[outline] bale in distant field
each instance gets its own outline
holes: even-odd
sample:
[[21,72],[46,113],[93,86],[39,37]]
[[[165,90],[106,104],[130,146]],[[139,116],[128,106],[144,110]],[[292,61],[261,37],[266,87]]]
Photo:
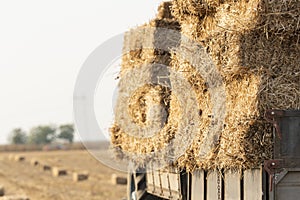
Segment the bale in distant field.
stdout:
[[127,178],[125,177],[121,177],[115,174],[112,174],[111,179],[113,185],[126,185],[127,183]]
[[34,166],[40,165],[39,164],[39,163],[37,159],[33,158],[32,160],[31,158],[30,164]]
[[89,176],[88,172],[84,172],[78,173],[79,172],[74,172],[73,175],[73,181],[76,182],[87,180],[89,177]]
[[4,186],[1,186],[0,184],[0,197],[5,195],[5,190]]
[[25,159],[25,157],[20,155],[16,155],[14,159],[15,161],[20,162],[24,161]]
[[67,175],[67,170],[56,167],[53,167],[52,171],[52,175],[55,177],[63,176]]
[[40,164],[42,170],[45,171],[51,171],[52,167],[50,165],[46,164]]

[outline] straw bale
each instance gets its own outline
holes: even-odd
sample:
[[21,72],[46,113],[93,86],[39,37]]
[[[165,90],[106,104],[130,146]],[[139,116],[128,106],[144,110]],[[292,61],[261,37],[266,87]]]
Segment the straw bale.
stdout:
[[18,162],[21,162],[25,160],[25,157],[21,155],[15,155],[14,160]]
[[[247,168],[259,165],[263,160],[271,157],[272,151],[272,132],[270,126],[263,118],[264,112],[268,109],[300,109],[300,100],[299,33],[299,1],[241,1],[235,2],[225,1],[218,5],[212,5],[214,9],[208,8],[206,4],[201,1],[174,1],[173,8],[173,15],[180,21],[182,34],[193,39],[206,48],[211,57],[224,79],[226,87],[226,107],[227,113],[218,148],[214,154],[215,158],[208,161],[200,160],[191,162],[197,153],[197,144],[188,151],[186,155],[181,157],[179,165],[188,169],[201,168]],[[186,6],[179,6],[178,2]],[[203,13],[203,8],[208,9]]]
[[126,185],[127,183],[127,179],[128,178],[119,176],[116,174],[112,174],[111,179],[111,183],[114,185]]
[[[238,168],[238,166],[249,167],[254,163],[256,164],[261,161],[262,158],[266,158],[271,155],[271,151],[266,149],[270,148],[271,143],[270,134],[264,132],[266,126],[255,131],[254,143],[245,143],[246,137],[249,142],[250,135],[254,134],[250,130],[251,128],[260,127],[265,124],[257,124],[257,120],[259,117],[259,110],[257,109],[258,101],[257,97],[261,80],[260,77],[252,74],[242,74],[234,79],[226,82],[226,115],[224,127],[221,136],[219,145],[205,159],[199,159],[199,149],[201,146],[203,135],[207,134],[208,128],[211,122],[210,118],[211,112],[211,106],[209,91],[200,75],[196,73],[192,66],[184,60],[180,60],[180,56],[174,54],[172,58],[173,67],[174,66],[185,72],[184,74],[190,82],[198,98],[198,107],[201,112],[201,116],[199,128],[200,132],[198,133],[197,138],[190,147],[184,156],[180,157],[177,164],[180,168],[185,168],[189,171],[193,171],[195,168],[210,169],[217,167],[220,168]],[[257,156],[250,159],[248,155],[251,152]],[[262,141],[262,137],[270,139]],[[170,111],[174,108],[170,107]]]
[[[300,2],[297,0],[275,0],[277,1],[270,0],[264,1],[266,0],[225,0],[221,1],[213,0],[174,0],[172,6],[172,12],[174,17],[181,23],[186,22],[190,16],[196,17],[199,21],[198,25],[201,27],[205,23],[205,19],[209,16],[213,18],[216,22],[220,22],[220,15],[222,18],[222,22],[230,26],[237,26],[243,25],[258,24],[257,27],[262,27],[266,31],[282,34],[299,31]],[[254,14],[259,20],[256,22],[249,20],[249,17]],[[218,24],[222,26],[222,23]],[[231,30],[235,30],[233,27]]]
[[281,37],[284,37],[292,35],[299,35],[300,27],[300,0],[273,0],[263,1],[261,0],[258,10],[259,15],[258,26],[256,27],[260,28],[263,27],[265,34],[272,33]]
[[153,28],[153,33],[152,37],[145,37],[145,35],[149,36],[149,34],[142,31],[136,31],[136,28],[133,29],[125,33],[124,40],[124,45],[122,59],[122,63],[121,76],[123,71],[137,67],[144,63],[159,63],[163,64],[168,65],[170,61],[170,56],[168,52],[160,51],[156,49],[147,49],[143,48],[143,43],[155,43],[155,28],[166,28],[174,30],[180,30],[180,26],[178,22],[173,19],[170,12],[170,6],[168,2],[166,2],[160,6],[158,16],[154,19],[150,21],[150,22],[138,27],[149,27]]
[[173,16],[171,12],[172,3],[170,2],[165,2],[161,4],[160,4],[158,8],[158,13],[156,17],[156,19],[160,20],[163,19],[163,20],[168,19],[173,19]]
[[51,171],[52,167],[50,165],[46,164],[40,164],[41,169],[44,171]]
[[[160,115],[159,111],[158,114],[155,110],[151,110],[152,105],[162,106],[169,116],[163,121],[154,121],[159,127],[163,127],[159,133],[155,134],[155,136],[150,138],[139,138],[133,137],[130,133],[120,129],[119,124],[114,124],[111,129],[112,135],[112,143],[116,149],[120,148],[126,152],[139,153],[149,153],[164,148],[174,136],[177,125],[175,119],[178,114],[177,110],[169,111],[170,104],[177,104],[176,98],[171,101],[171,95],[169,89],[166,87],[154,84],[148,84],[140,87],[129,100],[129,103],[125,102],[119,104],[119,108],[116,109],[116,113],[121,113],[127,110],[131,119],[133,122],[142,126],[148,126],[153,117]],[[174,21],[170,11],[170,3],[166,2],[160,6],[158,15],[156,19],[152,20],[147,24],[140,26],[141,27],[153,27],[153,32],[149,38],[149,33],[144,33],[141,31],[135,31],[139,28],[131,30],[125,34],[123,54],[122,60],[121,79],[128,70],[137,69],[145,64],[159,63],[169,67],[170,61],[171,63],[170,53],[157,49],[142,48],[145,43],[156,45],[157,41],[155,30],[155,28],[166,28],[174,30],[179,30],[180,28],[178,22]],[[147,79],[151,82],[155,82],[158,76],[162,76],[168,74],[167,70],[162,70],[165,72],[157,71],[154,68],[151,73],[141,72],[141,76]],[[123,84],[125,85],[120,84],[120,91],[136,86],[133,80],[133,85]],[[141,160],[141,164],[145,164],[147,162]],[[130,126],[126,128],[130,130]],[[121,157],[125,155],[117,155]]]
[[67,170],[56,167],[53,167],[52,170],[52,175],[55,177],[63,176],[67,175]]
[[267,159],[272,155],[270,150],[272,142],[271,138],[272,134],[268,128],[264,123],[261,123],[260,114],[257,108],[258,103],[257,98],[260,82],[261,80],[259,76],[252,74],[245,74],[227,83],[226,84],[226,115],[224,127],[221,134],[218,152],[216,154],[217,168],[227,169],[242,168],[240,167],[247,168],[256,167],[263,159]]
[[[257,12],[259,0],[242,0],[237,2],[227,1],[223,1],[223,3],[219,3],[216,1],[211,1],[207,4],[202,1],[190,1],[174,0],[172,9],[174,17],[182,24],[186,24],[194,26],[194,34],[197,34],[197,37],[204,36],[208,36],[212,32],[217,32],[226,30],[231,31],[238,31],[244,29],[249,29],[256,25],[253,22],[253,18],[257,17],[258,13]],[[186,8],[182,5],[188,5],[188,8]]]
[[200,18],[207,14],[208,13],[213,13],[214,11],[215,6],[219,4],[219,3],[215,1],[205,0],[174,0],[172,6],[173,15],[180,21],[182,18],[180,17],[185,17],[185,14],[193,15],[198,17]]
[[39,165],[39,161],[35,158],[32,158],[30,162],[31,165],[35,166]]
[[[201,145],[203,136],[207,134],[209,126],[211,122],[211,118],[212,110],[210,102],[210,95],[208,89],[207,83],[190,64],[175,53],[172,53],[172,60],[170,65],[172,69],[176,71],[181,72],[184,79],[188,81],[188,82],[192,87],[193,91],[196,95],[196,100],[197,98],[198,106],[197,104],[200,120],[199,127],[199,131],[196,136],[197,139],[191,144],[190,149],[187,150],[186,154],[177,161],[177,165],[180,167],[187,168],[190,166],[195,166],[196,161],[194,156],[195,152],[199,152],[199,149]],[[179,110],[180,106],[185,106],[177,104],[171,104],[170,110]],[[210,160],[213,155],[208,156],[206,160]],[[186,92],[185,90],[181,92]]]
[[241,36],[241,49],[240,54],[241,60],[241,64],[247,68],[251,69],[252,72],[256,74],[260,74],[261,80],[258,97],[259,99],[259,104],[258,106],[261,113],[269,109],[300,109],[300,97],[299,99],[300,91],[300,59],[299,55],[300,49],[299,41],[297,36],[292,36],[287,39],[281,40],[274,34],[267,36],[255,30]]
[[89,176],[89,173],[88,172],[84,172],[78,173],[79,172],[74,172],[73,175],[73,180],[74,182],[78,182],[86,180],[88,180]]

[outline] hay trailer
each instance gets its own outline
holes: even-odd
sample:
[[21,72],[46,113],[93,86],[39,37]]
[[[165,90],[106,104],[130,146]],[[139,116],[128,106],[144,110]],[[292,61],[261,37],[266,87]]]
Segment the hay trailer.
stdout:
[[166,199],[183,200],[284,200],[293,200],[300,199],[300,110],[271,110],[266,112],[266,119],[274,125],[274,154],[272,160],[266,160],[262,166],[240,172],[225,171],[208,171],[198,170],[192,173],[180,172],[174,170],[149,172],[144,174],[132,173],[128,175],[128,200],[162,200]]

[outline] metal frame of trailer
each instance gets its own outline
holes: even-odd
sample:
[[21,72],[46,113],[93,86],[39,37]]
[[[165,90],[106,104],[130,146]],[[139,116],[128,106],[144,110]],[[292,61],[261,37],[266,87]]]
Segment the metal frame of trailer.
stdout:
[[162,200],[166,199],[183,200],[293,200],[300,199],[300,110],[287,111],[281,110],[271,110],[266,112],[266,117],[268,121],[274,124],[274,152],[273,159],[267,160],[259,167],[239,172],[229,171],[209,171],[197,170],[191,174],[184,171],[179,172],[173,169],[166,171],[154,171],[144,174],[131,173],[128,177],[128,200]]

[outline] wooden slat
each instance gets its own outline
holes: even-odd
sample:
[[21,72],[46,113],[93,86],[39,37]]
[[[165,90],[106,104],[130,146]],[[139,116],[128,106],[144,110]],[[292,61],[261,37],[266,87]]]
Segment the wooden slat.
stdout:
[[148,183],[153,184],[153,181],[152,172],[148,172],[146,175],[147,185]]
[[136,177],[136,182],[138,183],[145,180],[145,174],[138,174]]
[[167,174],[166,172],[162,172],[160,173],[161,179],[161,180],[163,191],[162,196],[165,197],[169,197],[170,195],[169,185],[168,182]]
[[146,192],[145,190],[140,190],[136,192],[136,195],[137,199],[140,199],[138,200],[142,199],[142,198]]
[[154,187],[155,187],[153,178],[152,173],[153,172],[148,172],[146,175],[147,187],[147,191],[151,193],[154,192]]
[[[220,192],[220,196],[222,193],[222,177],[220,173],[220,176],[218,171],[212,171],[211,173],[210,171],[207,177],[207,199],[212,200],[218,200],[219,194],[219,192]],[[218,174],[219,176],[219,185],[218,182]],[[218,188],[219,186],[219,191],[218,192]]]
[[168,175],[169,179],[169,183],[170,183],[171,190],[178,192],[179,190],[178,180],[180,175],[178,174],[173,173],[169,173]]
[[204,171],[202,170],[197,170],[192,174],[192,178],[191,195],[191,200],[204,200],[204,181],[205,183],[204,175]]
[[263,195],[262,186],[262,169],[260,168],[256,168],[258,169],[254,169],[246,170],[244,173],[244,200],[261,200]]
[[160,176],[161,174],[161,180],[163,189],[167,189],[168,190],[169,189],[168,180],[167,173],[163,172],[161,172]]
[[227,200],[240,200],[241,194],[241,174],[238,172],[226,171],[224,177],[224,184],[225,192],[224,199]]
[[155,171],[153,172],[154,176],[153,174],[154,177],[155,191],[156,194],[160,194],[162,193],[161,188],[160,175],[159,171]]
[[127,186],[127,199],[131,199],[131,193],[132,185],[131,187],[132,178],[132,174],[130,173],[128,173],[127,176],[128,181]]

